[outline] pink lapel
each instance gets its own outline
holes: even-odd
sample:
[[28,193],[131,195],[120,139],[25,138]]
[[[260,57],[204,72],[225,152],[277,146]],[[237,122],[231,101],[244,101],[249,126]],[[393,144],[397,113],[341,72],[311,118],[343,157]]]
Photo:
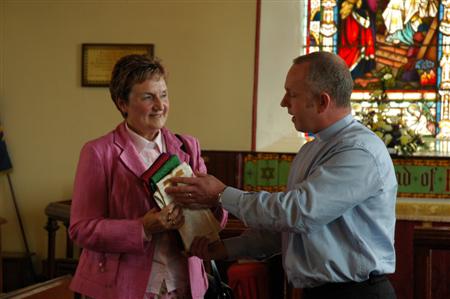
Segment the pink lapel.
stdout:
[[[141,160],[126,130],[124,121],[120,124],[119,124],[114,132],[114,143],[123,150],[120,155],[120,159],[128,169],[138,177],[140,177],[147,170],[144,164]],[[167,152],[170,154],[174,154],[179,157],[180,161],[185,162],[189,164],[190,160],[190,156],[182,150],[183,144],[180,139],[167,129],[163,127],[161,131],[165,142]]]
[[114,143],[122,149],[122,151],[120,155],[120,159],[128,169],[138,177],[142,175],[146,169],[145,165],[141,160],[126,130],[124,121],[120,124],[119,124],[114,132]]
[[190,158],[189,154],[188,154],[182,150],[183,144],[179,138],[174,134],[166,128],[162,128],[161,132],[164,138],[165,143],[167,151],[170,154],[174,154],[178,156],[180,160],[180,161],[185,162],[189,165],[190,159]]

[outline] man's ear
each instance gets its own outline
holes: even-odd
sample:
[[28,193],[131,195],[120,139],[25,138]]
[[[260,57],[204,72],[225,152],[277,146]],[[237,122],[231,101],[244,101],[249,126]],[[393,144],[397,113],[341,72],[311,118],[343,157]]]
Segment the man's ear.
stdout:
[[326,111],[331,106],[332,102],[332,100],[329,94],[325,92],[322,92],[319,96],[317,108],[317,112],[320,113],[322,113]]

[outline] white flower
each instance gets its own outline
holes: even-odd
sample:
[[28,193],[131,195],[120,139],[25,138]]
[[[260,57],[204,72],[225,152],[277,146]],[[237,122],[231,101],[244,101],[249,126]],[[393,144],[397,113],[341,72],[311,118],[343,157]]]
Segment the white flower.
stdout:
[[361,104],[357,103],[352,103],[352,109],[355,111],[361,111],[362,107]]
[[400,118],[397,116],[391,116],[390,119],[391,123],[395,124],[399,124],[400,122]]
[[388,80],[392,78],[393,76],[391,75],[393,74],[387,73],[383,76],[383,80]]
[[419,106],[416,104],[410,104],[407,109],[409,112],[419,111]]

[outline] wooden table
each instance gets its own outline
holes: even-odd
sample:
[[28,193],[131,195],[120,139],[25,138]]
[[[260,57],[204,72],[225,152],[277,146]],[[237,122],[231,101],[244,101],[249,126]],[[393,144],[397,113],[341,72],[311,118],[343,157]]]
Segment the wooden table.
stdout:
[[[71,200],[64,200],[66,201],[53,202],[47,205],[45,212],[48,220],[45,228],[48,233],[48,242],[47,265],[47,271],[46,275],[49,280],[57,276],[67,274],[73,274],[75,270],[77,262],[73,255],[73,244],[67,233],[70,220],[70,208]],[[55,256],[56,236],[56,232],[59,228],[58,222],[62,222],[66,231],[66,255],[64,259],[57,260]],[[58,263],[64,270],[58,272]]]
[[4,219],[0,217],[0,293],[2,292],[3,288],[2,284],[3,280],[2,274],[3,270],[2,263],[2,257],[1,255],[2,251],[1,247],[2,243],[1,238],[1,225],[5,224],[7,221]]

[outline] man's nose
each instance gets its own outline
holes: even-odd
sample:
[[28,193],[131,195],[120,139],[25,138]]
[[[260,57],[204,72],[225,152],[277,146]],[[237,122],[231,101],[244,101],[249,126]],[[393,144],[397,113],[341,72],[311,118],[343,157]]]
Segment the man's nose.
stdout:
[[287,107],[288,105],[287,101],[288,103],[287,97],[288,96],[284,95],[280,103],[280,106],[283,107]]

